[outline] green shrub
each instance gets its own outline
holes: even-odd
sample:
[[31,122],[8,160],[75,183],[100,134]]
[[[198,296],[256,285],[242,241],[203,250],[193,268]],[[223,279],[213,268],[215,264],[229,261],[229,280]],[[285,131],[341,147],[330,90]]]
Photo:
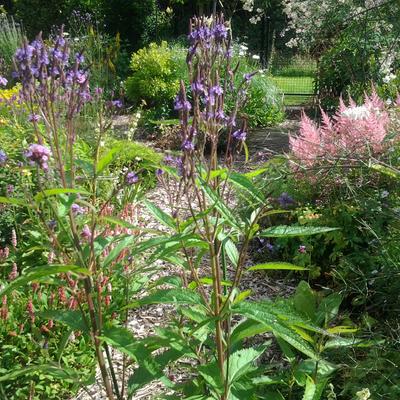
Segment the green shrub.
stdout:
[[270,79],[263,74],[257,75],[253,78],[249,91],[247,101],[242,111],[247,115],[250,126],[254,127],[259,126],[271,126],[284,120],[284,115],[282,103],[282,96],[278,91],[276,87]]
[[318,87],[321,99],[325,105],[337,105],[339,95],[350,95],[358,102],[364,95],[364,91],[371,91],[371,82],[375,85],[379,94],[387,98],[395,98],[400,80],[398,76],[400,70],[399,43],[397,39],[400,33],[398,24],[395,16],[399,14],[399,4],[390,2],[379,7],[379,13],[370,13],[364,18],[351,22],[331,43],[328,49],[323,52],[318,64]]
[[132,101],[137,105],[144,101],[150,107],[171,107],[173,98],[175,97],[179,88],[179,80],[185,78],[179,73],[183,70],[184,56],[183,52],[179,47],[172,48],[165,42],[160,43],[162,44],[151,43],[148,47],[141,49],[132,55],[130,67],[133,74],[126,80],[126,92],[128,99]]
[[[243,79],[244,75],[255,71],[259,71],[253,78],[250,85],[247,97],[247,101],[242,110],[248,120],[250,127],[267,126],[276,124],[284,120],[283,103],[283,99],[280,93],[270,77],[261,68],[260,64],[241,55],[240,46],[234,45],[234,65],[238,65],[238,72],[235,77],[237,86]],[[234,104],[234,93],[229,93],[226,99],[226,103],[229,110]]]

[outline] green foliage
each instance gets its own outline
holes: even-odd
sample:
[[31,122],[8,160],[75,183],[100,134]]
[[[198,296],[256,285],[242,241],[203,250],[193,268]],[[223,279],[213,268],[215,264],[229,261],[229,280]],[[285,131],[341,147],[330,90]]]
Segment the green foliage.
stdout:
[[12,17],[8,17],[7,15],[0,12],[0,75],[4,76],[10,80],[11,78],[11,73],[13,69],[13,57],[16,51],[21,45],[23,40],[24,34],[22,27],[16,23]]
[[[238,85],[245,74],[253,73],[255,71],[259,71],[253,78],[247,96],[247,100],[242,110],[241,110],[248,120],[250,126],[252,127],[273,125],[283,121],[284,119],[282,96],[272,79],[262,70],[258,62],[253,62],[246,57],[241,55],[239,45],[234,45],[234,63],[238,63],[238,71],[235,78]],[[234,94],[229,94],[225,101],[229,111],[234,104]]]
[[346,22],[345,29],[339,29],[326,51],[323,52],[318,65],[318,86],[321,98],[326,105],[336,105],[338,95],[352,96],[356,101],[362,98],[365,91],[369,92],[371,88],[371,82],[376,86],[379,93],[385,98],[395,98],[399,82],[398,73],[400,67],[399,50],[399,45],[396,39],[399,33],[399,28],[395,20],[400,11],[398,4],[389,2],[368,13],[363,14],[361,18]]
[[180,48],[170,48],[165,41],[160,44],[152,43],[147,47],[142,49],[132,55],[130,67],[133,74],[126,80],[126,92],[129,99],[138,105],[142,100],[149,106],[154,107],[172,107],[172,101],[179,89],[179,79],[183,78],[180,73],[184,62],[184,54]]

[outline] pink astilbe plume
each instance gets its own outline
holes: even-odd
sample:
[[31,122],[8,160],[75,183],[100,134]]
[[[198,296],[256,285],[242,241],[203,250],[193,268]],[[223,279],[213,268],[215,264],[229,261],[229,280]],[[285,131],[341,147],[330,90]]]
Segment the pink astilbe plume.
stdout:
[[322,150],[321,139],[320,133],[317,127],[312,120],[303,113],[301,121],[300,129],[300,133],[298,137],[290,136],[289,141],[291,150],[296,157],[303,162],[305,166],[311,166],[314,164],[316,156],[321,155]]
[[304,114],[302,116],[299,135],[290,137],[290,147],[293,155],[306,167],[313,167],[322,161],[329,162],[339,157],[346,158],[360,158],[370,153],[378,154],[384,149],[384,141],[388,130],[389,116],[384,103],[374,90],[370,96],[365,96],[364,104],[359,106],[350,98],[348,107],[341,98],[335,114],[331,118],[322,110],[322,122],[320,128]]

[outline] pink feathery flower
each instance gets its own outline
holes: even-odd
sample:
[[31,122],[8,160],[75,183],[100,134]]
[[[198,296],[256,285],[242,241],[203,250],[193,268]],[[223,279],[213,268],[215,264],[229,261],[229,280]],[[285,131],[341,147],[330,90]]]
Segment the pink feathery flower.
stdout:
[[26,309],[29,316],[32,324],[35,322],[35,313],[32,301],[32,299],[29,299],[27,304],[27,308]]
[[338,157],[351,155],[353,157],[364,156],[371,152],[376,154],[382,151],[384,147],[384,141],[388,131],[389,116],[384,103],[374,90],[370,96],[365,95],[364,104],[359,106],[350,98],[348,107],[340,97],[338,109],[331,119],[325,112],[321,113],[322,121],[319,127],[304,114],[302,116],[299,136],[290,136],[290,146],[293,156],[306,167],[311,167],[323,161],[328,161]]
[[8,276],[9,281],[11,281],[15,280],[18,276],[19,275],[17,265],[16,263],[13,263],[13,266],[11,271],[9,275]]
[[12,229],[11,236],[11,242],[14,249],[16,249],[17,245],[17,237],[15,229]]

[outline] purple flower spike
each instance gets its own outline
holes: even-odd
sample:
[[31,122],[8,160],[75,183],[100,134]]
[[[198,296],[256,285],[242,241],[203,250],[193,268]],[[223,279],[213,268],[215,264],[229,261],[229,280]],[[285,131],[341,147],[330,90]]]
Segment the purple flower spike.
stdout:
[[38,122],[40,120],[40,116],[37,114],[30,114],[28,117],[28,121],[31,122]]
[[192,91],[195,93],[203,93],[204,91],[204,86],[201,82],[197,81],[196,81],[191,84]]
[[179,95],[175,98],[174,105],[174,109],[177,111],[185,111],[189,112],[191,109],[192,108],[190,102],[186,100],[187,101],[183,101],[181,100]]
[[85,225],[82,230],[81,233],[81,238],[85,240],[90,240],[91,236],[92,236],[90,228],[89,229],[88,225]]
[[50,230],[54,231],[56,229],[57,225],[57,221],[53,219],[49,221],[48,220],[47,226],[48,226]]
[[73,203],[71,207],[71,209],[74,215],[81,215],[85,213],[85,209],[77,204],[75,203]]
[[36,164],[40,166],[43,170],[47,171],[48,167],[47,163],[51,154],[51,150],[46,147],[42,145],[36,144],[31,144],[28,149],[24,154],[26,158],[30,161],[31,165],[35,165]]
[[244,75],[244,80],[245,78],[246,83],[250,83],[252,79],[257,73],[257,71],[250,73]]
[[223,94],[223,90],[221,86],[217,85],[215,86],[214,86],[210,89],[210,93],[216,95],[221,96]]
[[99,87],[96,87],[94,92],[96,96],[101,96],[103,93],[103,88]]
[[224,24],[220,24],[220,22],[218,25],[217,23],[213,29],[213,33],[216,40],[220,40],[225,39],[228,37],[228,30]]
[[193,142],[188,139],[187,139],[183,141],[182,146],[182,150],[187,151],[189,152],[194,150],[195,148]]
[[84,63],[85,58],[84,57],[81,53],[77,53],[75,57],[75,58],[77,62],[77,63],[81,64]]
[[0,149],[0,166],[4,166],[6,163],[8,158],[6,154],[3,150]]
[[4,77],[0,76],[0,86],[6,86],[8,82],[8,80]]
[[138,175],[134,172],[129,172],[126,176],[126,182],[128,185],[132,185],[137,183],[139,180],[139,179]]
[[240,129],[241,130],[236,130],[232,135],[236,140],[241,141],[245,141],[247,134],[244,130]]

